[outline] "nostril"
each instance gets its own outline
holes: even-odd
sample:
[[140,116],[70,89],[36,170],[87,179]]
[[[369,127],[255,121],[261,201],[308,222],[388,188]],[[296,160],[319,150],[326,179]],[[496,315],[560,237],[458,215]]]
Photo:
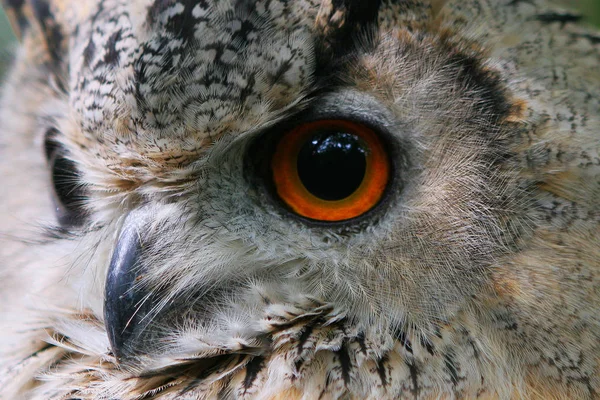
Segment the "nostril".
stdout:
[[140,330],[140,323],[149,310],[151,301],[136,283],[143,274],[140,266],[141,242],[140,228],[142,227],[144,218],[140,218],[140,213],[133,212],[129,214],[125,221],[114,249],[108,271],[105,285],[104,310],[105,325],[113,353],[119,360],[126,351],[126,344],[131,340],[133,335]]

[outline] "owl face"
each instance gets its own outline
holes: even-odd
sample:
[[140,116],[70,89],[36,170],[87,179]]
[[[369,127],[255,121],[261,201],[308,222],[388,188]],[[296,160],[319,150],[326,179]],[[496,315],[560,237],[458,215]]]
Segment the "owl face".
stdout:
[[508,166],[511,151],[507,143],[517,130],[508,121],[512,106],[500,79],[487,67],[481,55],[457,38],[438,38],[439,32],[414,35],[406,27],[430,24],[430,9],[382,3],[356,6],[311,2],[278,3],[114,2],[92,10],[70,35],[69,71],[65,81],[68,115],[56,115],[46,142],[53,146],[55,178],[66,168],[70,177],[57,187],[64,219],[78,231],[114,237],[103,250],[113,259],[93,268],[108,271],[104,297],[104,316],[114,353],[124,356],[153,352],[158,332],[183,332],[188,324],[206,327],[215,337],[246,336],[264,316],[267,303],[293,304],[306,298],[328,305],[360,331],[374,325],[382,330],[432,332],[465,305],[465,299],[487,288],[486,274],[494,258],[515,245],[513,235],[500,233],[521,224],[515,204],[524,205]]
[[[305,378],[327,363],[314,355],[321,351],[341,366],[340,381],[363,388],[370,385],[349,377],[360,356],[377,363],[372,375],[387,379],[384,364],[405,354],[408,382],[421,373],[456,387],[467,362],[457,355],[470,340],[445,337],[444,329],[460,332],[493,314],[487,307],[498,300],[499,287],[494,272],[499,260],[518,253],[533,230],[532,176],[519,173],[518,146],[524,146],[524,106],[512,93],[500,68],[492,63],[488,49],[466,32],[451,29],[464,21],[456,16],[461,6],[414,1],[199,1],[103,0],[81,6],[65,2],[33,2],[36,19],[20,27],[44,45],[36,68],[46,70],[52,84],[39,116],[60,234],[50,246],[69,261],[66,273],[85,293],[78,299],[97,321],[96,332],[105,347],[104,360],[119,367],[108,375],[155,379],[138,391],[170,387],[164,375],[197,391],[207,375],[215,382],[233,382],[245,370],[241,385],[248,389],[261,372],[263,382]],[[28,4],[13,10],[25,13]]]

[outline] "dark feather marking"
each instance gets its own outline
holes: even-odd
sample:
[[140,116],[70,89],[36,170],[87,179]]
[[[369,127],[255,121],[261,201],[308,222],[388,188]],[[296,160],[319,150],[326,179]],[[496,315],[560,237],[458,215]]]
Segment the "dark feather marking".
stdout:
[[468,330],[464,329],[466,330],[463,330],[463,334],[465,335],[468,342],[472,348],[473,350],[473,355],[476,360],[479,360],[480,356],[480,353],[475,341]]
[[[220,368],[226,367],[233,362],[236,364],[241,364],[246,357],[246,355],[240,354],[228,354],[226,355],[218,356],[208,359],[196,360],[198,361],[187,370],[179,375],[194,376],[194,379],[184,388],[178,394],[183,395],[194,389],[213,373]],[[205,364],[204,361],[208,361]]]
[[108,41],[107,46],[107,50],[104,57],[104,63],[109,64],[107,65],[113,66],[117,65],[119,58],[119,52],[116,47],[118,43],[122,40],[123,30],[119,29],[111,35]]
[[413,350],[411,342],[407,337],[405,332],[401,331],[398,335],[397,333],[397,338],[402,345],[409,353],[413,354]]
[[388,356],[387,355],[383,355],[378,361],[377,359],[377,371],[383,386],[387,386],[386,370],[385,365],[388,360]]
[[420,342],[423,347],[425,347],[425,348],[430,355],[434,355],[434,347],[431,341],[427,338],[423,336],[420,336]]
[[297,345],[299,354],[303,349],[305,344],[312,333],[315,327],[311,324],[307,325],[306,325],[302,332]]
[[42,353],[52,348],[56,347],[54,344],[46,343],[45,342],[44,346],[30,354],[26,357],[21,360],[17,365],[23,364],[24,363],[28,360],[36,357]]
[[444,362],[446,370],[449,375],[452,382],[452,384],[456,386],[460,380],[457,369],[452,352],[448,351],[448,352],[444,354]]
[[418,375],[418,370],[414,361],[408,361],[407,359],[406,363],[409,368],[412,384],[412,388],[411,393],[412,393],[415,400],[417,400],[419,396]]
[[[305,316],[299,316],[291,321],[287,321],[279,323],[274,323],[271,325],[279,330],[284,330],[289,328],[293,326],[302,325],[318,325],[323,323],[324,319],[320,316],[307,315]],[[322,314],[326,314],[331,311],[329,308],[322,310]],[[340,323],[344,323],[345,321],[341,319]]]
[[522,3],[535,4],[533,0],[513,0],[507,4],[509,5],[507,6],[515,6]]
[[83,52],[83,61],[85,66],[89,67],[93,58],[94,58],[96,51],[96,46],[94,41],[93,40],[89,40],[89,41]]
[[559,22],[563,25],[570,22],[576,23],[581,21],[583,17],[581,15],[567,12],[563,13],[549,12],[550,13],[539,14],[534,17],[534,19],[541,22],[545,24],[551,24],[549,23]]
[[246,366],[246,375],[243,382],[244,393],[251,387],[257,377],[259,372],[265,367],[264,357],[258,356],[252,359]]
[[367,353],[367,348],[366,346],[364,332],[360,332],[357,336],[356,339],[357,343],[358,343],[362,353],[366,355]]
[[151,371],[144,373],[137,377],[141,384],[152,378],[162,378],[156,382],[156,388],[163,386],[183,376],[196,378],[184,388],[182,393],[185,393],[193,389],[219,367],[229,364],[233,360],[243,356],[232,354],[225,354],[207,358],[190,360],[183,361],[179,364]]
[[299,358],[296,360],[294,365],[297,372],[300,369],[305,360],[301,355],[305,345],[308,339],[314,330],[314,326],[312,324],[308,324],[304,328],[298,341],[297,348],[297,353]]
[[571,34],[571,37],[577,39],[581,38],[589,40],[593,45],[600,44],[600,35],[596,34],[592,34],[590,33],[588,34]]
[[453,69],[457,80],[462,82],[464,86],[465,92],[472,96],[475,102],[475,106],[480,112],[497,117],[509,115],[512,105],[507,99],[506,89],[503,85],[499,75],[484,68],[482,59],[465,53],[459,53],[451,48],[447,50],[452,54],[449,58],[448,63],[448,68]]
[[[197,18],[193,16],[193,10],[196,5],[206,9],[208,6],[205,1],[191,0],[180,0],[179,4],[183,3],[183,11],[179,13],[169,16],[162,27],[175,36],[186,40],[191,40],[194,36],[195,25],[199,22],[205,20],[205,18]],[[153,3],[148,9],[146,21],[152,26],[162,21],[157,18],[176,2],[172,0],[160,0]]]
[[339,350],[335,353],[338,357],[341,367],[342,377],[345,383],[349,385],[350,379],[350,370],[352,367],[350,359],[348,352],[347,344],[344,340]]

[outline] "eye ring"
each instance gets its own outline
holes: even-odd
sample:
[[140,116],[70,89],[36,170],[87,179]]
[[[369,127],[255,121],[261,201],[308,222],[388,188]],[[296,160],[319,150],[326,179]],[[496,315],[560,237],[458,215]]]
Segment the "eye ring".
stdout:
[[[271,162],[272,177],[275,189],[280,199],[295,213],[303,217],[318,221],[333,222],[347,220],[361,216],[377,205],[383,196],[390,180],[391,170],[389,157],[381,138],[372,129],[361,123],[347,120],[333,119],[335,120],[318,120],[302,124],[285,133],[277,142]],[[306,151],[307,145],[320,151],[318,145],[323,137],[332,138],[325,152],[332,151],[342,154],[342,165],[350,150],[355,153],[349,160],[354,164],[361,159],[356,157],[357,149],[364,154],[364,174],[361,179],[353,181],[358,183],[349,194],[340,198],[329,199],[307,188],[306,179],[303,180],[299,171],[299,158],[302,166],[302,153]],[[341,137],[350,142],[339,143],[335,141]],[[338,171],[340,166],[333,165]],[[332,181],[334,187],[338,184]]]

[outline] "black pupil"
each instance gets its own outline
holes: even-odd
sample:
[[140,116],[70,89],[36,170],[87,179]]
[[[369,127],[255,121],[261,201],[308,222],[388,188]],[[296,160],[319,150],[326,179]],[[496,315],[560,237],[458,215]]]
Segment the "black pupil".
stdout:
[[301,181],[309,192],[320,199],[331,201],[344,199],[356,191],[364,179],[366,168],[366,150],[362,140],[357,136],[351,133],[334,131],[327,131],[314,134],[302,147],[298,155],[297,166],[298,173]]

